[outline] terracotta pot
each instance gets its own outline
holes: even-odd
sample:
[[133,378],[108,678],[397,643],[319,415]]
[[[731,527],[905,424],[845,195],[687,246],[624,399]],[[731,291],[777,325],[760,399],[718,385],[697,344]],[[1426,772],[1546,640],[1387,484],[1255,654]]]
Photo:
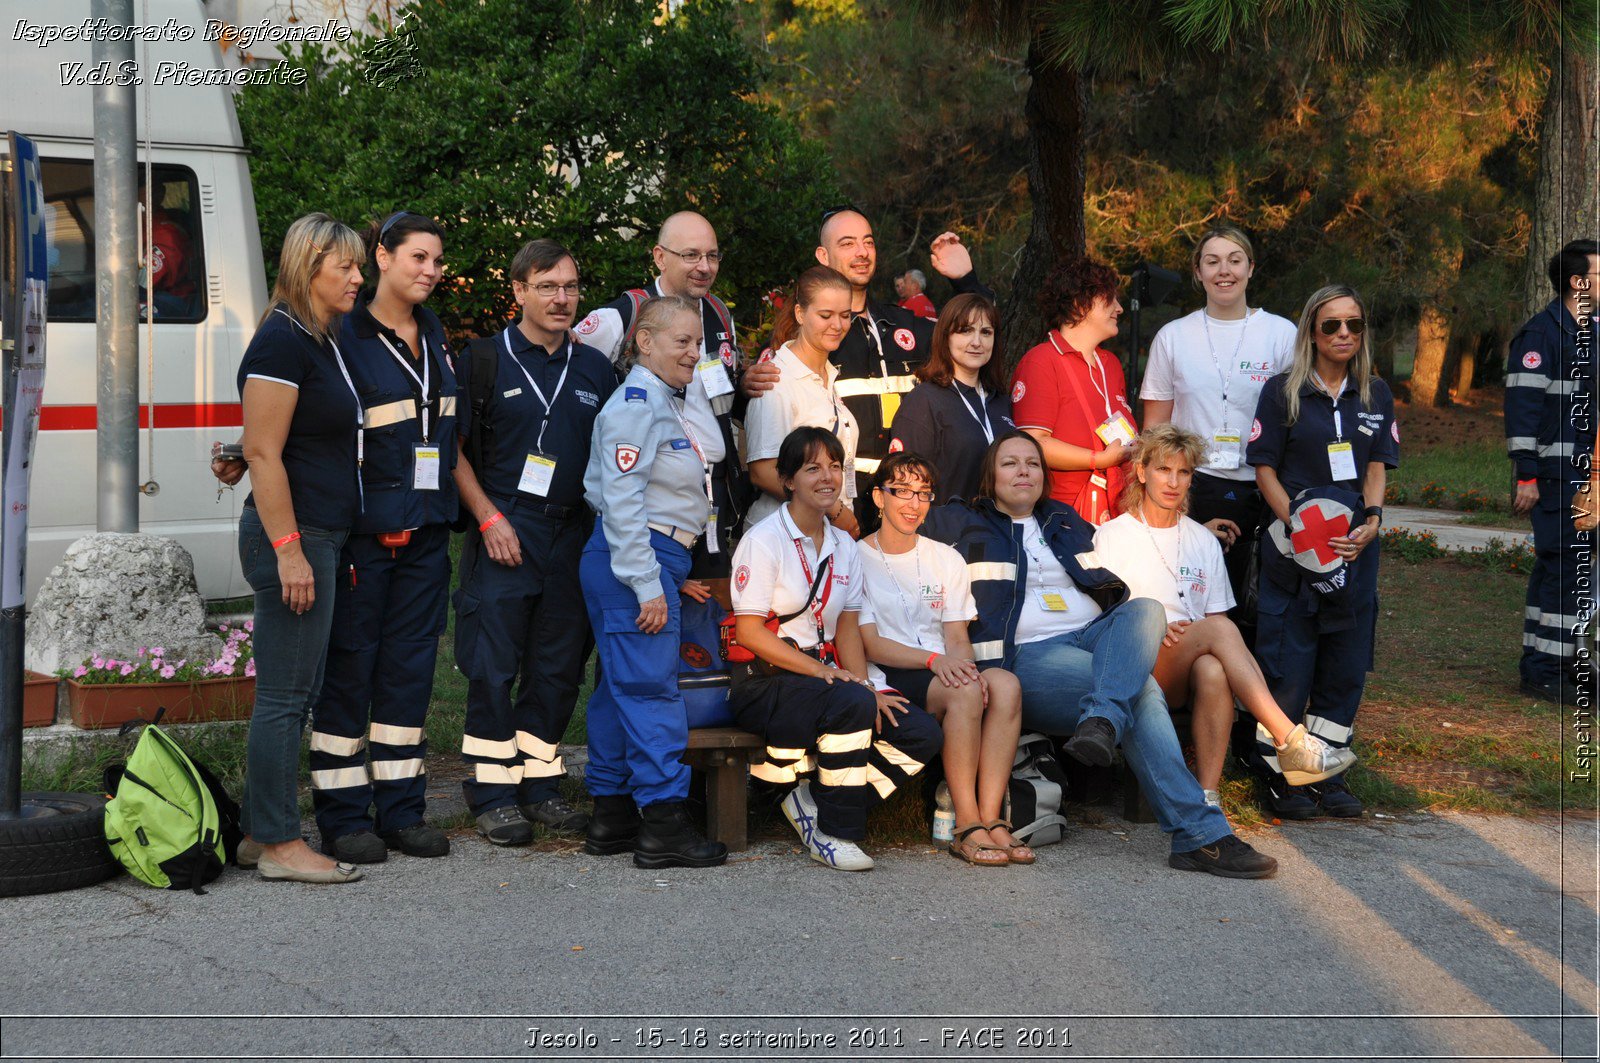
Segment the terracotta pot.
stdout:
[[87,729],[116,727],[131,720],[152,720],[160,707],[167,708],[162,723],[197,722],[248,718],[252,710],[256,679],[252,677],[228,677],[187,682],[128,684],[83,684],[70,678],[66,680],[72,721],[76,726]]
[[25,672],[23,707],[23,727],[51,726],[55,721],[57,705],[58,681],[56,677],[29,670]]

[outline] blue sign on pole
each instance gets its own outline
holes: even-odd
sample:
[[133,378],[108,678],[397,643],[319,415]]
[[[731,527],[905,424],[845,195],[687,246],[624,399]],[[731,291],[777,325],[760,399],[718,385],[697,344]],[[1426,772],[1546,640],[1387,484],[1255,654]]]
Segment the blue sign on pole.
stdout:
[[9,134],[11,219],[15,242],[15,271],[8,297],[6,334],[12,345],[5,353],[3,510],[0,514],[0,610],[24,606],[26,550],[32,464],[43,392],[48,288],[48,262],[47,217],[37,149],[31,140],[14,132]]

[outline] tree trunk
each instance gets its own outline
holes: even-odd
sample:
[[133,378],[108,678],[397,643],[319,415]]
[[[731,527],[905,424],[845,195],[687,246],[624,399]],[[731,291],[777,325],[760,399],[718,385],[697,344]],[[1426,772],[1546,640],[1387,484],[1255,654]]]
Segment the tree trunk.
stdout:
[[1474,388],[1477,360],[1481,353],[1490,346],[1490,337],[1480,333],[1461,345],[1458,353],[1454,377],[1454,398],[1459,402],[1464,400]]
[[1600,91],[1596,85],[1597,67],[1593,57],[1572,46],[1564,46],[1552,60],[1550,84],[1539,124],[1539,166],[1523,294],[1523,319],[1530,317],[1555,297],[1547,273],[1548,262],[1564,244],[1578,238],[1596,239],[1600,221]]
[[1449,403],[1448,389],[1447,356],[1450,347],[1451,331],[1450,319],[1438,305],[1430,303],[1423,308],[1418,325],[1415,356],[1410,382],[1410,401],[1413,406],[1443,406]]
[[1043,341],[1046,328],[1034,301],[1047,274],[1058,262],[1084,254],[1086,238],[1084,207],[1085,183],[1084,121],[1086,105],[1081,75],[1072,67],[1049,64],[1036,37],[1030,44],[1027,59],[1031,80],[1025,104],[1027,126],[1028,180],[1032,209],[1031,232],[1021,251],[1001,318],[1009,361],[1013,366],[1029,348]]

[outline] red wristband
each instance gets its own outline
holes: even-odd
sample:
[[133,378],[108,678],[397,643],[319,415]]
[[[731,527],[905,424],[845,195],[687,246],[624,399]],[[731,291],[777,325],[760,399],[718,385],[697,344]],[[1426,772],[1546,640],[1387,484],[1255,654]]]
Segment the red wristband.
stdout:
[[277,540],[273,541],[272,546],[275,551],[290,543],[301,539],[301,533],[294,531]]
[[1523,486],[1536,485],[1538,481],[1535,477],[1534,479],[1518,480],[1516,482],[1517,486]]
[[493,515],[481,524],[479,526],[480,533],[488,531],[487,529],[503,519],[503,513],[496,511]]
[[924,667],[928,670],[932,670],[933,661],[940,655],[937,653],[931,653],[926,662]]

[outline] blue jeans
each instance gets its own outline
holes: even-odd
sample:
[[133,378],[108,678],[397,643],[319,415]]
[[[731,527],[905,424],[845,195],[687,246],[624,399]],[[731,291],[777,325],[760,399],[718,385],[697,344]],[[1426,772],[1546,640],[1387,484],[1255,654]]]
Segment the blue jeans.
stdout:
[[1222,812],[1205,804],[1203,792],[1186,765],[1165,700],[1151,673],[1166,625],[1164,609],[1152,599],[1134,599],[1100,615],[1085,628],[1016,647],[1013,670],[1023,688],[1022,721],[1024,729],[1056,735],[1072,734],[1084,718],[1099,716],[1110,723],[1163,831],[1171,835],[1173,852],[1184,852],[1213,843],[1232,832]]
[[298,800],[298,770],[302,732],[321,687],[334,610],[337,563],[348,529],[324,530],[300,525],[300,546],[315,575],[313,607],[301,615],[292,612],[282,598],[277,557],[254,507],[246,507],[240,516],[239,551],[242,570],[255,594],[253,644],[257,675],[256,697],[248,737],[246,781],[242,806],[243,829],[258,842],[269,845],[299,838],[301,822]]

